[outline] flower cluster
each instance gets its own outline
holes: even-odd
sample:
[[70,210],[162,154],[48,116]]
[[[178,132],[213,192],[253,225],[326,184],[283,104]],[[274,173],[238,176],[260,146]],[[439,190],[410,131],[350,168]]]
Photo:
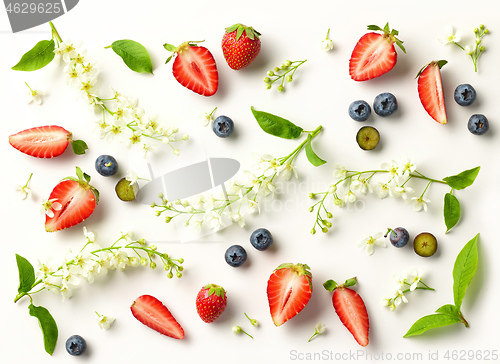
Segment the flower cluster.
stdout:
[[474,44],[462,46],[459,42],[461,41],[461,36],[459,32],[455,32],[454,28],[451,26],[447,26],[446,35],[440,40],[444,44],[453,44],[457,46],[463,50],[467,55],[471,57],[476,73],[477,71],[477,63],[480,56],[486,49],[482,43],[482,39],[485,35],[489,33],[489,29],[485,28],[486,27],[482,24],[473,30],[475,38],[474,40]]
[[55,264],[50,258],[43,262],[39,261],[36,273],[37,279],[30,292],[22,294],[27,295],[46,290],[62,295],[63,299],[71,297],[74,290],[83,281],[93,283],[96,278],[104,275],[109,271],[117,269],[122,271],[129,267],[148,266],[153,269],[157,267],[158,258],[163,265],[164,270],[168,272],[167,277],[172,278],[175,271],[176,277],[181,277],[183,259],[172,259],[167,254],[159,252],[155,245],[147,246],[144,239],[134,240],[132,232],[122,233],[119,239],[107,248],[100,247],[95,241],[95,234],[89,231],[84,226],[83,231],[87,241],[83,248],[78,252],[69,251],[62,263]]
[[[355,203],[360,195],[365,195],[368,193],[374,193],[381,199],[388,197],[399,198],[409,203],[412,203],[415,211],[427,210],[427,205],[431,201],[424,197],[429,187],[433,183],[447,184],[443,181],[430,178],[425,176],[416,170],[416,165],[410,160],[404,159],[399,162],[394,161],[382,164],[382,168],[378,169],[362,171],[351,171],[340,165],[336,165],[333,174],[337,181],[330,185],[327,191],[321,192],[311,192],[308,196],[312,199],[322,196],[314,205],[310,206],[309,211],[312,212],[317,211],[315,223],[311,231],[312,235],[316,233],[316,227],[320,228],[322,232],[326,233],[332,227],[332,223],[328,220],[334,216],[326,207],[328,195],[332,197],[334,206],[342,207],[346,205]],[[408,186],[408,182],[414,178],[426,180],[428,182],[424,190],[419,194],[415,195],[415,191],[412,187]],[[373,181],[374,175],[384,175],[388,177],[380,181]]]
[[180,141],[188,140],[188,134],[181,137],[176,135],[179,131],[177,127],[161,125],[157,116],[147,116],[143,109],[137,106],[137,100],[113,90],[113,95],[109,98],[101,98],[96,87],[98,73],[94,62],[88,59],[85,50],[69,41],[64,42],[51,23],[53,35],[58,45],[54,51],[58,60],[62,59],[65,64],[64,70],[67,84],[73,88],[80,91],[81,95],[88,103],[93,110],[98,112],[100,116],[96,123],[100,137],[109,141],[115,139],[126,143],[129,147],[133,146],[141,149],[145,156],[152,152],[155,145],[162,143],[171,147],[175,155],[179,155],[179,149],[175,148],[173,144]]
[[423,269],[420,268],[418,269],[413,268],[407,271],[406,271],[401,274],[394,274],[393,278],[394,277],[396,285],[392,297],[383,300],[383,305],[393,311],[402,303],[408,303],[408,298],[404,295],[409,292],[412,292],[417,289],[426,290],[435,290],[431,288],[422,281]]
[[152,202],[151,207],[156,209],[156,217],[166,213],[165,222],[169,223],[174,218],[181,216],[185,217],[183,224],[192,228],[195,232],[200,233],[203,226],[215,231],[234,222],[243,227],[245,223],[244,215],[259,213],[262,200],[268,196],[277,193],[276,184],[278,178],[286,181],[291,179],[292,175],[297,176],[296,170],[292,163],[296,155],[302,149],[297,149],[288,156],[281,158],[275,158],[269,155],[256,156],[251,169],[244,171],[241,177],[234,178],[226,182],[223,189],[215,193],[209,192],[197,195],[186,200],[168,201],[161,192],[159,195],[160,203]]
[[283,92],[285,89],[285,81],[290,84],[293,80],[293,77],[298,67],[305,63],[308,60],[298,61],[293,61],[287,60],[280,66],[276,66],[274,69],[267,72],[267,76],[264,78],[264,82],[267,89],[271,89],[272,85],[277,81],[281,80],[281,83],[278,87],[278,91]]

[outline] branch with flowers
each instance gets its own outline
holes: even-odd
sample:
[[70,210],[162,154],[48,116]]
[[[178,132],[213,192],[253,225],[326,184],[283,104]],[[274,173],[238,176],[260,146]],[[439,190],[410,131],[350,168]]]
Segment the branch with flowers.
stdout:
[[156,145],[169,145],[176,156],[181,152],[173,144],[190,139],[188,135],[178,136],[178,127],[162,125],[156,116],[147,116],[143,109],[137,106],[137,100],[113,90],[113,95],[109,97],[100,97],[96,86],[98,79],[98,73],[94,62],[88,59],[85,49],[80,48],[68,40],[64,42],[52,22],[49,22],[52,33],[52,39],[38,42],[32,49],[23,55],[21,60],[11,69],[21,71],[34,71],[44,67],[53,61],[58,62],[62,59],[65,64],[64,70],[67,85],[79,91],[81,96],[99,116],[97,127],[100,137],[110,141],[115,139],[125,143],[129,146],[139,147],[146,157],[152,151]]
[[[294,175],[297,179],[297,173],[293,163],[303,149],[309,162],[315,166],[320,166],[327,163],[314,152],[311,142],[323,130],[321,125],[312,131],[305,131],[300,127],[287,120],[272,114],[256,110],[252,107],[252,112],[260,126],[266,133],[285,139],[296,139],[305,134],[307,138],[290,153],[284,157],[276,158],[266,154],[256,158],[250,171],[244,171],[243,178],[230,180],[226,183],[223,191],[215,194],[201,194],[189,199],[173,201],[168,201],[161,192],[159,196],[160,203],[152,202],[151,207],[156,209],[155,213],[158,217],[166,214],[165,219],[167,223],[180,216],[184,216],[184,226],[191,226],[198,234],[204,225],[215,231],[232,222],[236,222],[241,226],[245,225],[244,215],[259,212],[262,201],[265,197],[276,194],[276,183],[279,178],[288,181]],[[202,218],[196,219],[195,215]]]
[[[413,162],[408,160],[402,160],[401,162],[383,163],[381,169],[377,169],[361,171],[348,170],[343,166],[337,165],[333,174],[337,181],[330,185],[327,191],[309,193],[310,199],[320,199],[308,209],[311,213],[316,211],[316,218],[310,234],[315,234],[318,227],[324,234],[331,228],[333,215],[330,211],[327,204],[332,200],[333,206],[342,207],[356,202],[360,194],[365,195],[369,192],[375,193],[381,199],[388,197],[400,198],[408,202],[412,202],[414,211],[427,211],[427,204],[431,202],[425,195],[431,185],[436,184],[446,185],[452,189],[445,194],[443,212],[447,232],[457,224],[460,218],[460,204],[454,191],[463,189],[473,184],[479,172],[480,166],[464,171],[458,174],[440,179],[430,178],[419,172]],[[409,182],[416,179],[427,181],[426,186],[420,194],[416,194],[413,188],[409,186]],[[374,177],[379,175],[386,176],[385,180],[374,181]]]
[[172,278],[175,274],[178,278],[182,277],[183,265],[183,258],[174,259],[165,253],[159,252],[155,245],[147,245],[144,239],[135,240],[132,232],[124,233],[110,246],[103,248],[96,243],[95,234],[89,231],[84,226],[83,230],[87,241],[81,250],[77,254],[69,251],[62,263],[54,264],[49,257],[44,263],[39,261],[37,271],[26,258],[16,254],[16,258],[19,274],[19,283],[18,293],[13,302],[17,302],[27,296],[30,300],[29,311],[31,316],[38,318],[43,334],[46,353],[52,354],[55,348],[58,334],[57,324],[47,309],[33,304],[33,295],[45,291],[49,291],[61,295],[64,300],[70,298],[81,282],[86,281],[91,285],[97,277],[105,275],[109,271],[116,269],[123,271],[128,267],[148,266],[154,270],[160,263],[167,272],[167,278]]
[[446,31],[446,35],[442,37],[441,42],[446,45],[447,44],[453,44],[457,46],[465,52],[469,56],[470,56],[474,66],[476,73],[478,70],[478,60],[481,55],[486,49],[484,45],[482,45],[482,38],[487,34],[489,34],[489,29],[485,28],[486,27],[482,24],[473,30],[475,38],[473,45],[469,45],[463,46],[459,43],[461,39],[460,33],[455,31],[452,26],[448,26]]
[[417,290],[429,290],[434,291],[434,289],[430,287],[422,281],[423,269],[420,268],[418,269],[413,268],[408,271],[402,273],[395,274],[394,278],[397,284],[392,297],[383,300],[383,305],[393,311],[402,303],[408,303],[408,300],[405,294]]

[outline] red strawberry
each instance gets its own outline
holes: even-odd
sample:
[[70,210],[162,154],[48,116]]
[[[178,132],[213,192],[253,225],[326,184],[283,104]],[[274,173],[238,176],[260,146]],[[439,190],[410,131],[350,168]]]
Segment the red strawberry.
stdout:
[[305,264],[297,264],[285,263],[277,267],[268,280],[267,293],[270,309],[271,316],[273,321],[276,326],[280,326],[288,320],[292,318],[302,310],[310,300],[312,293],[312,275],[309,271],[310,267]]
[[9,143],[15,148],[24,153],[37,158],[52,158],[61,155],[66,149],[69,143],[71,142],[75,154],[84,154],[87,147],[84,141],[77,140],[73,141],[71,133],[62,127],[54,125],[47,126],[36,127],[24,130],[16,134],[9,136]]
[[98,201],[99,195],[97,189],[90,185],[90,176],[83,173],[78,166],[76,170],[78,178],[72,177],[68,177],[57,184],[51,193],[47,202],[44,203],[46,214],[45,228],[47,232],[52,232],[68,228],[82,222],[92,214]]
[[349,330],[356,340],[361,346],[367,346],[369,342],[369,323],[368,314],[364,302],[358,293],[348,287],[352,286],[357,283],[356,278],[348,279],[343,285],[337,285],[336,281],[330,280],[326,281],[323,285],[328,291],[333,292],[332,302],[335,310],[344,326]]
[[196,307],[198,314],[203,321],[207,323],[210,323],[216,320],[222,313],[225,309],[227,304],[227,298],[226,291],[220,286],[213,284],[208,284],[201,288],[197,295],[196,300]]
[[210,96],[216,93],[218,86],[218,73],[214,57],[207,48],[199,46],[194,42],[185,42],[178,47],[168,44],[164,44],[165,49],[174,53],[166,61],[167,64],[175,54],[176,56],[173,65],[173,75],[180,84],[196,93],[206,96]]
[[150,295],[142,295],[135,300],[131,306],[131,311],[135,318],[145,325],[162,334],[177,339],[184,339],[184,330],[172,315],[164,304],[156,298]]
[[237,70],[247,66],[256,58],[259,53],[261,48],[260,33],[251,27],[239,23],[231,26],[225,29],[225,33],[222,39],[222,49],[224,57],[230,68]]
[[397,61],[397,54],[394,45],[395,42],[405,53],[403,42],[396,37],[399,34],[397,30],[390,30],[388,22],[383,29],[375,25],[369,25],[367,30],[379,31],[383,31],[383,34],[370,32],[362,36],[357,43],[352,53],[349,63],[349,73],[352,79],[356,81],[363,81],[378,77],[390,71],[395,65]]
[[444,60],[434,61],[423,67],[417,75],[418,79],[418,92],[421,103],[430,116],[439,123],[443,124],[447,124],[447,117],[440,69],[448,62]]

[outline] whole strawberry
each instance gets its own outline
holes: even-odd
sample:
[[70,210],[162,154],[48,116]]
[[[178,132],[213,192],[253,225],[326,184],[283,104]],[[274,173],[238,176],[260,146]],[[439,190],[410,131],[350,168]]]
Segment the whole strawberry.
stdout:
[[259,53],[261,48],[260,33],[252,28],[253,27],[246,26],[240,23],[237,23],[225,29],[225,33],[222,39],[222,48],[223,54],[229,67],[236,70],[246,67],[256,58]]
[[213,284],[208,284],[201,288],[197,295],[196,300],[196,307],[198,314],[203,321],[207,323],[210,323],[216,320],[222,313],[226,309],[227,300],[226,291],[220,286]]

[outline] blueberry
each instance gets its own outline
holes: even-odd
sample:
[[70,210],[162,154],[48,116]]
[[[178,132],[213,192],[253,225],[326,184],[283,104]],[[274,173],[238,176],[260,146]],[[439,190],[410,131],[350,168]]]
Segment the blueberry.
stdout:
[[224,138],[229,137],[233,131],[234,127],[234,125],[233,121],[229,117],[221,115],[222,116],[217,117],[214,122],[213,125],[213,130],[215,134],[219,137]]
[[96,159],[95,163],[95,167],[98,173],[102,175],[103,176],[111,176],[117,173],[118,169],[118,164],[115,158],[109,155],[101,155]]
[[247,255],[246,251],[242,246],[238,245],[232,245],[226,250],[225,255],[225,259],[227,263],[228,264],[233,267],[238,267],[242,265],[246,260],[247,259]]
[[469,84],[460,84],[460,85],[456,87],[454,94],[454,98],[457,103],[462,106],[468,106],[472,104],[475,100],[476,98],[476,92],[474,88]]
[[250,242],[255,249],[262,251],[267,249],[272,245],[273,241],[273,238],[271,233],[267,229],[263,228],[259,228],[252,233],[250,237]]
[[394,229],[389,229],[388,232],[385,236],[387,236],[390,232],[390,236],[389,236],[391,244],[396,247],[399,248],[406,246],[409,241],[409,235],[408,231],[404,228],[403,227],[399,227]]
[[82,354],[86,351],[86,347],[87,347],[85,339],[78,335],[72,335],[67,339],[66,344],[66,349],[70,355],[77,356],[81,355]]
[[468,124],[468,128],[471,133],[476,135],[480,135],[484,134],[488,131],[489,127],[489,123],[487,118],[483,115],[481,114],[473,114],[469,119]]
[[378,95],[374,98],[373,108],[376,114],[383,117],[391,115],[397,111],[398,107],[397,99],[393,94],[389,93],[382,93]]
[[364,121],[368,119],[371,113],[371,108],[369,104],[365,101],[363,100],[358,100],[351,103],[348,110],[349,114],[349,115],[353,120],[358,121]]

